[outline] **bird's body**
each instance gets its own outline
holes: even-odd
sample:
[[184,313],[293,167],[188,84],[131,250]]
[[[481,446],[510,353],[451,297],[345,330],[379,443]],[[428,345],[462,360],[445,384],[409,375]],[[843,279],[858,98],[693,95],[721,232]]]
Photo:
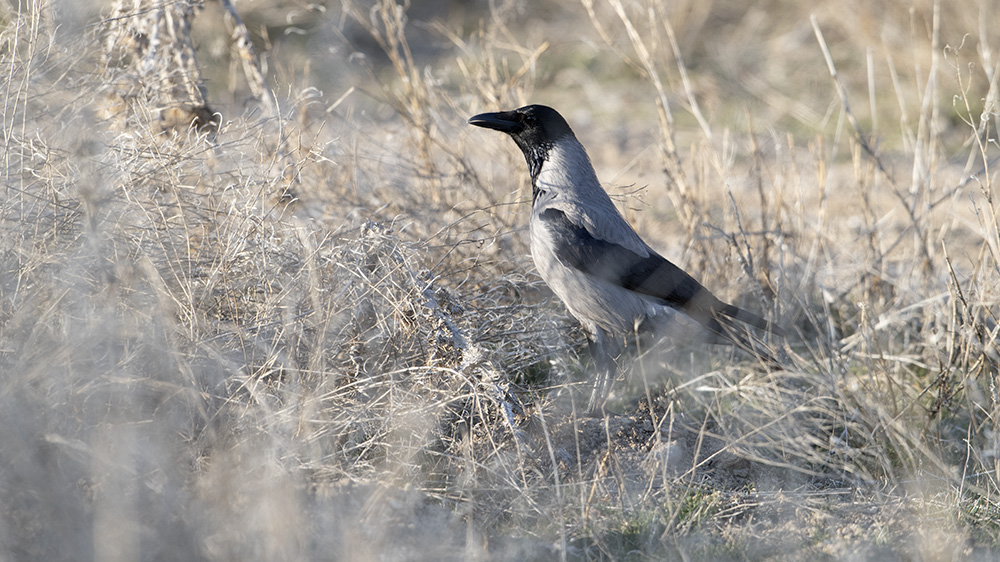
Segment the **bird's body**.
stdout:
[[540,275],[588,333],[591,350],[601,372],[590,401],[591,412],[604,406],[615,368],[615,362],[623,348],[624,336],[636,330],[640,325],[657,327],[671,322],[683,324],[685,330],[700,325],[708,336],[746,348],[745,341],[734,330],[734,319],[765,330],[781,333],[762,318],[721,301],[689,275],[649,247],[621,215],[600,183],[585,150],[561,115],[546,106],[533,105],[507,112],[479,114],[468,120],[472,124],[509,133],[524,153],[532,179],[533,192],[530,225],[531,253]]
[[648,303],[635,293],[620,290],[615,284],[597,279],[578,264],[567,268],[565,261],[575,262],[586,259],[587,246],[570,244],[570,240],[579,241],[588,237],[630,250],[645,258],[650,253],[645,244],[631,227],[611,229],[607,226],[628,226],[626,222],[594,221],[591,215],[618,216],[618,211],[604,190],[587,190],[575,201],[559,196],[572,186],[587,183],[599,185],[582,146],[576,142],[566,147],[561,146],[549,151],[550,159],[543,164],[535,182],[531,219],[529,225],[532,257],[541,276],[589,333],[599,329],[615,333],[625,333],[634,328],[635,319],[648,313]]

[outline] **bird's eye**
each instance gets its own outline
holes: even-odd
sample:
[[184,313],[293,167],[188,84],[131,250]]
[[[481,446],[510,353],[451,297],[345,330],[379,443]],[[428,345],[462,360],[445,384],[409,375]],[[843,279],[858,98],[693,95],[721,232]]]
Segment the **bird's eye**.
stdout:
[[525,115],[524,119],[524,123],[527,125],[532,125],[536,124],[537,121],[534,115]]

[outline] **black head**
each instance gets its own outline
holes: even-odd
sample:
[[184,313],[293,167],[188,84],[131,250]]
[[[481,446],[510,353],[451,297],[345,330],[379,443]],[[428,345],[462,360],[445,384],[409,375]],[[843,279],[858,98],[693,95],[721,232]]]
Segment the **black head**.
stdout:
[[565,119],[555,110],[545,105],[529,105],[510,111],[478,114],[469,119],[470,124],[500,131],[511,135],[522,149],[526,146],[554,143],[564,136],[574,134]]
[[529,105],[518,109],[502,112],[477,114],[469,119],[470,124],[503,132],[510,135],[525,155],[533,181],[537,176],[542,164],[545,160],[551,147],[562,138],[574,136],[570,126],[556,110],[544,105]]

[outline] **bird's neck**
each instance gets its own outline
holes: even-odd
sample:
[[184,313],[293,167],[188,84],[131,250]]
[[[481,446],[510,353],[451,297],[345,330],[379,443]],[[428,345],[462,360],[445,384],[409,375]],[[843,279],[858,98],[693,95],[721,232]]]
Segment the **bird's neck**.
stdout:
[[526,151],[525,153],[532,179],[533,195],[533,202],[544,192],[553,192],[578,191],[585,186],[593,186],[596,191],[602,191],[594,169],[584,148],[575,138],[564,139],[544,148],[538,156]]

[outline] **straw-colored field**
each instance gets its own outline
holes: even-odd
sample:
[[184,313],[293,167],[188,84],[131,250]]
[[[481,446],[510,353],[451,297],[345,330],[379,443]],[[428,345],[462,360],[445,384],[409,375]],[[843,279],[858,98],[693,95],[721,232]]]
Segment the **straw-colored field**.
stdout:
[[[997,202],[1000,113],[1000,20],[994,0],[679,2],[613,0],[456,2],[213,1],[185,16],[184,3],[17,1],[0,6],[3,197],[0,201],[0,560],[775,560],[993,560],[1000,555],[1000,234]],[[528,104],[551,104],[570,121],[615,201],[646,240],[720,296],[784,326],[788,338],[770,338],[790,367],[773,373],[733,348],[666,341],[634,351],[604,419],[583,416],[592,367],[582,331],[536,274],[526,248],[530,185],[524,158],[505,135],[466,125],[469,115]]]

